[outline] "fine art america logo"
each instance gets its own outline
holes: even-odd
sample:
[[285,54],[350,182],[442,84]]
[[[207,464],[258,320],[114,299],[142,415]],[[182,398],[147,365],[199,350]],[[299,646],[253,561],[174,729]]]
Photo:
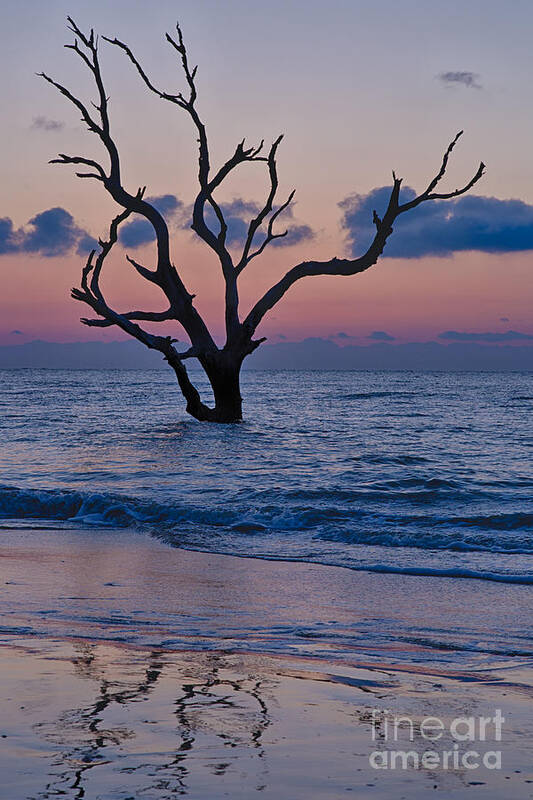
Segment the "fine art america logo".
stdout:
[[[482,767],[492,770],[501,770],[501,751],[495,743],[502,741],[502,727],[505,720],[500,709],[496,709],[493,716],[457,717],[447,722],[433,716],[416,721],[408,716],[396,715],[386,710],[373,709],[371,715],[372,741],[380,746],[368,755],[370,766],[376,770],[411,769],[442,770],[474,770]],[[419,745],[426,745],[426,749],[398,749],[404,741],[415,742],[415,736]]]

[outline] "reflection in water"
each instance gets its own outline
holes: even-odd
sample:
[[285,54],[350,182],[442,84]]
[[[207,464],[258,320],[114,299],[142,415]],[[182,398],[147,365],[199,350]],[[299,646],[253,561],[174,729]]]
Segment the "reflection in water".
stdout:
[[[190,800],[249,800],[260,792],[262,800],[337,800],[341,797],[367,797],[373,785],[376,798],[427,797],[437,788],[448,797],[463,800],[472,780],[484,785],[484,798],[529,797],[532,776],[527,745],[531,740],[531,669],[524,665],[483,673],[476,669],[468,676],[433,673],[414,667],[412,672],[381,666],[349,668],[332,662],[324,672],[323,661],[294,657],[287,659],[225,651],[200,652],[134,648],[101,643],[76,643],[18,637],[1,648],[4,698],[0,745],[1,796],[7,800],[80,800],[166,800],[185,795]],[[476,716],[501,707],[504,717],[513,721],[501,743],[503,770],[478,770],[474,775],[467,770],[398,770],[376,774],[369,764],[369,754],[377,748],[398,744],[372,738],[373,711],[413,718],[416,732],[425,717],[438,717],[447,723],[457,716]],[[405,727],[403,742],[420,754],[427,749],[427,741],[419,732],[411,742]],[[438,746],[450,751],[454,743],[447,732]]]
[[[78,642],[74,646],[73,671],[77,677],[97,684],[96,698],[88,706],[63,712],[56,721],[37,723],[33,729],[54,747],[55,753],[44,789],[34,797],[40,800],[59,796],[73,798],[94,797],[93,792],[104,789],[106,798],[156,797],[162,799],[188,793],[194,777],[188,764],[194,757],[212,775],[222,777],[243,759],[263,759],[264,755],[261,739],[270,722],[266,695],[268,691],[265,680],[252,675],[236,678],[222,653],[205,653],[188,663],[188,654],[137,651],[122,664],[106,660],[105,647]],[[255,773],[265,771],[264,766],[256,766]]]

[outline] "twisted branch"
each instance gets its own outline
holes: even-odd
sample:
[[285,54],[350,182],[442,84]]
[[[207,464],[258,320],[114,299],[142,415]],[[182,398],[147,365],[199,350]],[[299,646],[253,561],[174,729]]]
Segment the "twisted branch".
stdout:
[[279,184],[276,158],[277,150],[283,138],[282,134],[272,143],[267,159],[270,182],[270,189],[263,207],[255,218],[251,220],[241,258],[236,268],[239,274],[252,259],[261,254],[265,248],[273,239],[285,236],[287,232],[280,234],[273,234],[273,224],[278,216],[286,209],[294,197],[295,191],[291,192],[288,199],[272,216],[268,224],[267,235],[262,244],[254,253],[250,253],[255,235],[268,215],[272,212],[274,202]]
[[106,259],[118,239],[118,228],[132,213],[130,209],[126,209],[112,220],[109,230],[109,239],[99,241],[100,251],[96,256],[96,250],[92,250],[82,271],[81,288],[74,287],[71,291],[72,298],[85,303],[104,319],[98,320],[81,319],[83,323],[90,326],[99,325],[104,327],[108,325],[116,325],[129,334],[150,348],[165,352],[168,345],[168,340],[161,337],[154,336],[132,322],[133,317],[127,314],[121,314],[112,309],[106,301],[100,286],[100,276]]
[[373,222],[376,228],[374,239],[364,254],[356,259],[341,259],[335,258],[322,262],[315,261],[303,262],[290,269],[272,288],[267,291],[253,307],[243,323],[249,337],[251,337],[267,312],[278,302],[295,282],[305,277],[323,275],[351,276],[365,271],[375,264],[382,253],[387,241],[393,230],[393,224],[398,216],[426,201],[454,198],[467,192],[480,180],[485,170],[485,164],[481,162],[475,174],[463,187],[448,193],[437,193],[433,191],[445,175],[450,154],[463,131],[460,131],[445,151],[440,169],[425,191],[412,200],[403,204],[399,204],[399,195],[402,179],[393,174],[393,184],[386,211],[382,219],[373,211]]
[[[168,311],[160,312],[154,312],[134,311],[120,314],[120,316],[128,320],[138,320],[158,322],[168,321],[174,318],[171,309],[166,310]],[[81,318],[82,323],[90,327],[100,327],[102,328],[111,326],[117,323],[107,319],[97,319]]]
[[[166,40],[178,54],[189,91],[187,98],[182,92],[171,93],[157,88],[128,45],[116,38],[103,37],[106,41],[122,50],[134,66],[147,88],[159,98],[177,105],[188,113],[198,133],[199,152],[198,157],[198,179],[200,188],[193,205],[192,229],[217,255],[221,266],[226,286],[225,301],[227,342],[239,336],[241,328],[238,313],[237,277],[251,259],[259,255],[272,240],[287,234],[273,234],[272,225],[279,213],[286,208],[290,200],[277,211],[270,222],[267,235],[260,248],[252,254],[251,250],[255,234],[272,209],[278,185],[276,158],[277,149],[283,137],[278,137],[271,147],[268,156],[261,155],[264,145],[264,140],[256,147],[245,147],[245,139],[238,143],[232,156],[212,175],[208,139],[205,125],[199,115],[195,105],[198,96],[196,82],[197,66],[191,69],[181,28],[178,23],[176,27],[176,39],[167,33]],[[238,165],[251,162],[263,162],[268,165],[271,187],[264,207],[255,219],[251,221],[242,255],[236,267],[233,262],[232,256],[226,245],[228,226],[222,209],[214,197],[214,192]],[[219,225],[218,232],[213,231],[206,222],[205,209],[207,204],[211,206]]]
[[205,324],[193,305],[193,296],[188,292],[170,258],[169,233],[165,219],[153,205],[144,199],[144,189],[134,195],[128,192],[122,184],[119,153],[111,134],[108,107],[109,99],[106,93],[101,73],[98,51],[98,39],[91,28],[90,35],[84,34],[71,17],[68,17],[69,27],[76,37],[74,44],[65,46],[77,54],[92,74],[98,92],[98,104],[93,104],[97,112],[97,119],[90,113],[86,105],[69,90],[42,72],[41,76],[71,102],[81,112],[82,120],[90,130],[98,135],[108,155],[110,164],[108,173],[97,161],[80,156],[59,155],[52,163],[67,164],[82,164],[91,168],[95,171],[75,173],[81,178],[94,178],[101,181],[114,200],[129,213],[139,213],[152,224],[156,237],[158,259],[155,272],[139,266],[132,259],[128,259],[143,277],[158,285],[165,294],[173,313],[173,318],[180,322],[192,341],[212,352],[216,351],[216,346]]

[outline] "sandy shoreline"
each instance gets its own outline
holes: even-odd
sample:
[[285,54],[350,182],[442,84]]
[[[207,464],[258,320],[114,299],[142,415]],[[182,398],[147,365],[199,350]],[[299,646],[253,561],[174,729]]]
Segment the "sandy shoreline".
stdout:
[[[533,661],[526,649],[508,648],[518,634],[520,614],[531,608],[532,587],[496,586],[485,582],[360,573],[314,565],[262,561],[181,551],[134,532],[53,530],[1,530],[0,582],[3,588],[1,637],[3,717],[0,733],[1,796],[9,800],[52,797],[61,789],[65,797],[115,798],[218,797],[335,798],[347,796],[384,798],[425,797],[430,790],[448,797],[533,798],[533,771],[529,752],[533,726]],[[458,716],[491,716],[499,707],[505,718],[500,748],[503,769],[472,768],[373,769],[369,760],[373,751],[410,750],[421,756],[431,744],[421,735],[420,722],[432,715],[447,725]],[[395,742],[383,737],[383,720],[393,714],[407,715],[413,722],[413,742],[406,725]],[[455,740],[447,730],[434,750],[452,752]],[[495,747],[493,740],[466,744],[482,753]]]

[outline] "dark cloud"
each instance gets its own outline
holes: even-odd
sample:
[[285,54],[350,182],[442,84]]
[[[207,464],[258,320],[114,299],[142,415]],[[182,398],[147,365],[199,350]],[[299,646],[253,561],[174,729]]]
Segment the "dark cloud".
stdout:
[[175,213],[184,205],[175,195],[169,194],[158,196],[159,197],[147,198],[159,212],[164,215],[170,215]]
[[18,335],[16,336],[23,335],[25,334],[21,331],[17,329],[10,331],[11,336],[12,335]]
[[260,206],[253,201],[246,201],[241,198],[235,198],[230,202],[221,204],[221,208],[223,209],[224,213],[231,217],[251,217],[256,215],[260,210]]
[[13,228],[12,220],[8,218],[0,218],[0,254],[3,254],[17,251],[17,246],[15,242],[15,232]]
[[496,332],[475,333],[452,331],[447,331],[438,335],[438,338],[453,341],[490,342],[504,342],[516,340],[533,340],[533,335],[510,330],[504,333]]
[[154,241],[156,237],[153,227],[146,219],[137,219],[122,227],[119,234],[119,240],[122,246],[128,248],[133,249]]
[[447,71],[436,76],[442,83],[448,87],[458,85],[462,85],[468,88],[477,89],[481,89],[482,85],[479,81],[479,75],[470,71]]
[[286,340],[287,338],[287,336],[283,334],[277,334],[277,337],[282,340]]
[[[150,222],[143,218],[139,217],[131,222],[122,226],[119,235],[119,240],[122,245],[127,248],[133,249],[149,243],[155,241],[156,237],[153,227]],[[167,219],[176,214],[183,207],[182,203],[175,195],[167,194],[162,196],[147,198],[148,201]]]
[[[490,253],[520,252],[533,249],[533,207],[520,200],[501,200],[496,198],[471,195],[465,195],[452,200],[437,200],[424,203],[398,218],[394,225],[394,231],[385,248],[384,256],[400,258],[419,258],[425,256],[447,257],[458,251],[478,251]],[[347,233],[347,238],[354,256],[362,253],[372,240],[375,230],[372,222],[373,210],[382,216],[386,208],[391,189],[387,186],[374,189],[367,195],[352,195],[339,204],[343,212],[342,225]],[[401,194],[401,201],[411,200],[416,194],[410,187],[403,187]]]
[[[92,250],[98,248],[98,242],[85,230],[77,226],[71,214],[61,207],[56,207],[37,214],[22,228],[16,230],[10,217],[0,218],[0,254],[17,253],[35,253],[47,257],[62,256],[74,250],[80,255],[86,255]],[[241,199],[237,199],[221,206],[228,222],[228,245],[244,243],[250,219],[260,211],[259,206],[252,202],[247,202]],[[123,225],[119,233],[119,241],[122,246],[132,249],[154,241],[155,235],[152,225],[142,217],[138,217],[127,224]],[[190,219],[184,208],[183,204],[175,195],[167,194],[162,196],[146,198],[169,220],[173,220],[181,227],[190,228]],[[305,225],[294,225],[283,239],[279,240],[279,246],[289,246],[313,237],[312,229]],[[206,214],[207,220],[213,230],[217,230],[217,221],[211,208]],[[286,218],[292,218],[292,211],[287,211]]]
[[277,247],[286,247],[295,245],[305,241],[311,241],[315,236],[314,232],[310,226],[303,224],[301,225],[296,225],[289,228],[286,236],[276,239],[272,241],[272,246]]
[[367,338],[377,341],[386,341],[388,342],[393,341],[397,338],[384,331],[373,331]]
[[347,333],[343,332],[338,332],[340,333],[335,334],[333,338],[344,339],[348,339],[352,338]]
[[[15,230],[11,219],[7,218],[0,219],[0,254],[19,253],[34,253],[46,257],[53,257],[65,255],[75,248],[80,252],[86,252],[97,244],[87,232],[76,225],[71,214],[61,207],[49,209],[34,216],[25,227]],[[90,241],[92,247],[87,247]]]
[[[249,221],[260,212],[260,206],[254,202],[245,201],[239,197],[228,203],[221,203],[220,207],[228,227],[226,241],[229,246],[238,246],[244,244],[248,230]],[[283,233],[284,229],[289,231],[284,237],[272,240],[272,246],[279,247],[289,247],[314,238],[314,233],[309,225],[288,225],[288,220],[293,220],[293,209],[289,207],[278,217],[275,232]],[[207,207],[205,216],[207,224],[214,232],[218,233],[220,227],[215,213],[211,207]],[[260,242],[261,228],[256,235],[256,240]],[[189,222],[183,227],[189,227]]]
[[51,257],[66,254],[76,246],[80,240],[86,237],[87,233],[75,225],[72,215],[63,208],[58,207],[39,213],[29,221],[29,230],[22,235],[21,245],[24,252],[35,252],[47,257]]
[[[247,234],[249,221],[260,212],[260,208],[257,204],[237,198],[228,203],[220,203],[219,205],[225,219],[227,226],[226,243],[230,246],[237,246],[244,243]],[[211,230],[218,234],[220,230],[220,226],[215,212],[211,206],[206,206],[205,219],[208,226]]]
[[87,255],[93,250],[98,250],[99,246],[97,240],[89,234],[85,232],[81,237],[78,242],[76,251],[78,255]]
[[500,317],[500,321],[503,322],[508,322],[510,321],[508,317]]
[[64,123],[60,121],[48,118],[45,116],[40,115],[33,118],[31,127],[32,129],[48,131],[49,132],[56,132],[62,130],[64,127]]

